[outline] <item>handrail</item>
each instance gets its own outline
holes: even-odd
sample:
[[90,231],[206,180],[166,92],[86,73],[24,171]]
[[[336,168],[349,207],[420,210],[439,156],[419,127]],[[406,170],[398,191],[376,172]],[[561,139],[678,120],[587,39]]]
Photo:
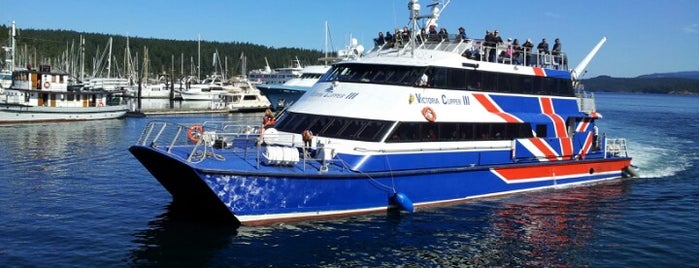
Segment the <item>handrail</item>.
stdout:
[[454,147],[435,147],[427,148],[405,149],[372,149],[360,147],[355,147],[354,150],[360,152],[390,153],[420,152],[429,151],[442,151],[449,150],[447,151],[465,150],[488,149],[492,150],[495,149],[505,149],[507,150],[512,149],[512,146],[456,146]]
[[[484,39],[467,39],[463,40],[455,34],[448,34],[449,38],[443,39],[439,39],[423,38],[419,35],[416,36],[415,49],[420,51],[420,49],[447,52],[465,56],[471,59],[479,61],[490,61],[489,53],[494,53],[492,62],[497,63],[513,65],[541,67],[549,69],[568,71],[568,58],[566,53],[562,52],[557,55],[549,53],[540,53],[536,50],[527,48],[520,45],[520,49],[515,48],[515,52],[520,54],[515,61],[514,58],[506,63],[500,60],[500,54],[507,50],[508,44],[504,44],[493,47],[487,46]],[[387,42],[379,46],[375,46],[369,53],[377,53],[377,55],[405,55],[411,48],[409,43],[396,42],[392,45]],[[380,53],[384,50],[389,51],[396,51],[399,53]],[[462,44],[467,44],[463,49],[460,48]]]
[[608,156],[618,156],[623,154],[626,157],[628,157],[628,148],[626,139],[622,138],[605,138],[605,158]]

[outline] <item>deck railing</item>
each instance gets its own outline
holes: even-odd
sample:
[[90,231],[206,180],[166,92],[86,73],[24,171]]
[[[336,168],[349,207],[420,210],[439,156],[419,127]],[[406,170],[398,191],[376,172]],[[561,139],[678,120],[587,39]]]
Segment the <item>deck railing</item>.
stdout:
[[[562,52],[556,55],[549,53],[538,52],[537,50],[519,46],[519,48],[513,47],[515,53],[511,56],[506,55],[509,44],[505,43],[492,46],[486,44],[485,39],[462,39],[455,35],[449,35],[448,38],[431,38],[427,37],[423,38],[418,35],[415,39],[415,49],[421,49],[439,51],[454,53],[473,60],[495,62],[503,64],[540,67],[550,69],[568,71],[568,59],[566,54]],[[386,42],[376,46],[368,53],[378,53],[379,56],[388,55],[405,55],[413,51],[413,46],[406,40],[398,40],[393,42]]]

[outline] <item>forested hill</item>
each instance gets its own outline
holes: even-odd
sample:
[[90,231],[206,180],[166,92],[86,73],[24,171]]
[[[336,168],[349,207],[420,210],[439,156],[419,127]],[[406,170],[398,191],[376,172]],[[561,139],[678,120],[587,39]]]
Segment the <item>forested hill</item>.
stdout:
[[652,93],[665,94],[699,94],[699,72],[682,72],[680,73],[669,73],[645,75],[639,76],[635,78],[616,78],[608,76],[599,76],[594,78],[581,80],[585,86],[586,90],[591,91],[614,92]]
[[[74,31],[55,30],[18,29],[17,44],[17,57],[27,57],[31,60],[36,58],[46,62],[64,58],[65,51],[77,58],[80,35],[85,39],[85,72],[89,73],[92,68],[94,58],[99,58],[98,51],[105,51],[109,38],[113,37],[112,46],[113,71],[123,68],[127,36],[92,33],[82,33]],[[240,56],[243,52],[247,59],[247,71],[265,67],[265,56],[272,68],[289,67],[293,59],[298,58],[302,65],[318,64],[318,59],[323,57],[323,52],[316,50],[283,47],[277,48],[242,42],[216,42],[201,40],[201,72],[202,76],[213,73],[214,67],[212,63],[214,52],[218,51],[221,63],[225,66],[224,59],[228,57],[228,69],[230,74],[239,74],[241,70]],[[144,48],[147,48],[150,64],[150,73],[158,73],[170,70],[174,59],[175,73],[179,74],[182,57],[184,61],[184,73],[189,74],[191,65],[197,66],[198,40],[185,41],[135,37],[129,37],[129,46],[132,57],[138,56],[137,62],[143,63]],[[10,25],[0,25],[0,41],[3,46],[7,45]],[[0,53],[0,58],[4,59],[4,53]]]

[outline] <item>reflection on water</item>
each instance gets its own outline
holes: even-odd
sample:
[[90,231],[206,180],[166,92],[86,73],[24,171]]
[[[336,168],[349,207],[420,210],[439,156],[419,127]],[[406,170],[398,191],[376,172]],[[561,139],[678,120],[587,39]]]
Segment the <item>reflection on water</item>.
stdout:
[[165,265],[180,264],[199,266],[215,264],[224,266],[251,265],[283,266],[287,264],[338,267],[411,265],[424,267],[491,266],[577,267],[590,265],[587,258],[595,254],[589,247],[598,234],[600,222],[617,217],[614,204],[626,195],[626,181],[618,181],[587,187],[553,190],[473,202],[457,206],[433,209],[411,214],[393,215],[369,215],[329,221],[307,222],[260,227],[232,227],[199,222],[195,218],[174,214],[170,210],[149,223],[149,229],[140,231],[135,236],[135,242],[141,246],[131,254],[131,263],[136,265],[151,264]]
[[616,181],[588,187],[581,187],[572,189],[549,191],[514,198],[514,200],[503,204],[495,210],[490,223],[495,236],[503,243],[518,245],[517,251],[505,250],[511,254],[517,265],[543,267],[576,267],[586,263],[584,256],[591,255],[586,246],[592,243],[590,239],[594,237],[599,223],[598,219],[608,220],[616,216],[614,207],[617,201],[625,195],[627,190],[623,181]]
[[41,174],[45,176],[64,176],[69,174],[73,168],[82,169],[80,164],[88,160],[99,160],[100,157],[109,158],[112,153],[104,148],[112,148],[116,142],[114,132],[119,132],[124,120],[101,120],[99,121],[88,121],[65,123],[33,124],[8,126],[0,127],[0,134],[5,138],[0,155],[2,159],[9,161],[12,169],[23,171],[22,174]]
[[180,211],[177,205],[170,204],[164,213],[148,223],[147,229],[136,232],[133,242],[140,246],[131,252],[129,258],[129,265],[135,266],[190,267],[197,267],[210,266],[213,258],[229,245],[232,239],[236,234],[236,227],[228,224],[222,224],[210,221],[204,222],[186,212]]
[[159,99],[155,98],[151,99],[145,98],[147,99],[140,99],[134,100],[130,103],[131,107],[131,110],[152,111],[174,109],[172,110],[182,109],[186,110],[193,109],[200,109],[205,110],[212,109],[217,107],[221,107],[220,103],[212,101],[189,101],[181,100]]

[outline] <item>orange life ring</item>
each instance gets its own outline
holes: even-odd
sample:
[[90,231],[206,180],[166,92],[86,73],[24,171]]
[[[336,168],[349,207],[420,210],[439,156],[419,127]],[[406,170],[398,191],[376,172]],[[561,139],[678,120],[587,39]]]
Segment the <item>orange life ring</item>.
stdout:
[[100,101],[98,104],[98,107],[103,107],[104,106],[103,102]]
[[50,89],[50,84],[48,81],[44,83],[44,88],[48,89],[49,87]]
[[200,139],[200,138],[204,131],[203,128],[203,126],[199,125],[193,125],[188,129],[187,134],[188,139],[195,143],[197,143]]
[[422,113],[425,118],[426,119],[430,122],[435,122],[436,120],[436,114],[432,108],[428,107],[424,107],[422,110]]

